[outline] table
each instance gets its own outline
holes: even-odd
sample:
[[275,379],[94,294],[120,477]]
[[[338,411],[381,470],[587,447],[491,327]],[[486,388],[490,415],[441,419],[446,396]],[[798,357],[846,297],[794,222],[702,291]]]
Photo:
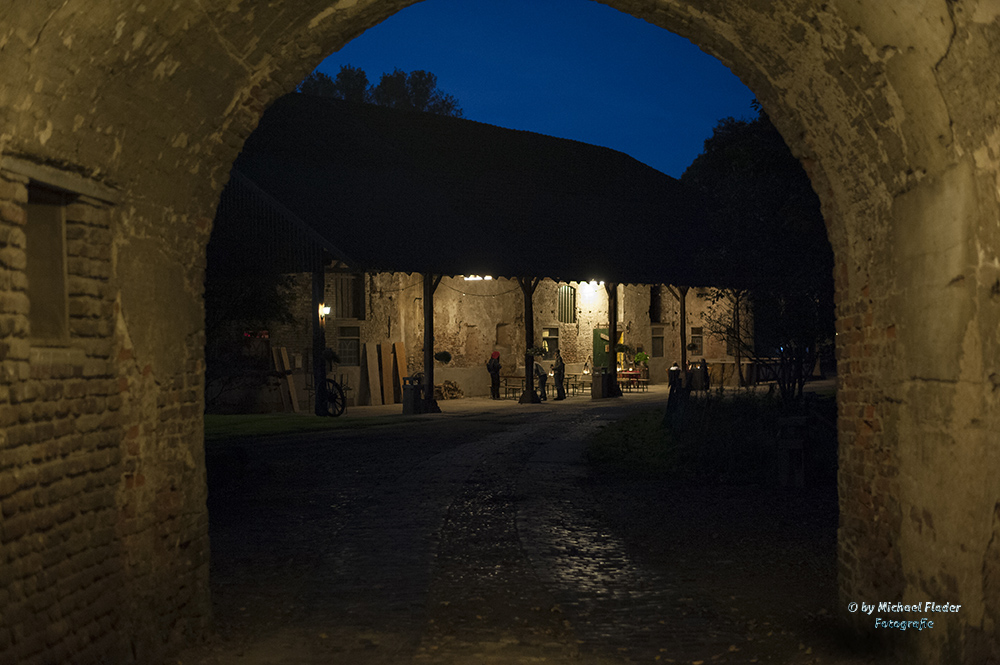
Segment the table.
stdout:
[[501,388],[505,399],[509,397],[519,398],[524,390],[524,374],[500,374]]
[[617,372],[618,378],[619,386],[625,390],[630,391],[634,388],[638,389],[639,385],[639,380],[641,376],[641,370],[620,370]]
[[582,393],[589,390],[591,379],[591,374],[575,373],[567,373],[565,376],[565,387],[568,394],[574,396],[578,393]]

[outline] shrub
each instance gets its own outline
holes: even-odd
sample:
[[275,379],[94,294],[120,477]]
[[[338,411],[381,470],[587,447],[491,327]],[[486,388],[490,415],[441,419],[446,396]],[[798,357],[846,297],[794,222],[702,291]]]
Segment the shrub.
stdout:
[[[685,407],[682,427],[672,430],[663,426],[664,409],[646,410],[604,427],[588,440],[585,459],[598,470],[617,474],[657,476],[711,483],[747,484],[754,483],[767,484],[776,482],[779,450],[777,436],[780,419],[788,415],[802,415],[809,412],[800,409],[791,413],[777,397],[748,392],[724,395],[713,393],[691,397]],[[811,421],[807,444],[807,483],[826,483],[836,480],[836,432],[828,419]]]

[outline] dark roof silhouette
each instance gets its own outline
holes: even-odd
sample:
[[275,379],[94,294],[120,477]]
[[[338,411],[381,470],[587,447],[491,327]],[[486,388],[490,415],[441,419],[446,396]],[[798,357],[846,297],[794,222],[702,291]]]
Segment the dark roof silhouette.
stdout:
[[288,209],[358,271],[426,272],[449,275],[537,276],[566,281],[598,279],[631,283],[695,283],[698,279],[682,246],[697,228],[697,209],[679,182],[618,151],[574,141],[431,114],[396,110],[292,93],[274,102],[247,141],[233,167]]

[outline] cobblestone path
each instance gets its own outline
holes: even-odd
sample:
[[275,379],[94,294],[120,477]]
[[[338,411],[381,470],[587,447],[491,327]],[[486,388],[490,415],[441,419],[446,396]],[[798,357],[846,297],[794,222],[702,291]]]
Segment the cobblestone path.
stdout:
[[384,426],[211,446],[208,451],[216,634],[207,642],[178,656],[183,665],[342,663],[348,665],[403,663],[443,665],[543,663],[869,663],[839,651],[833,633],[836,505],[828,489],[792,497],[752,488],[677,488],[592,477],[580,459],[584,439],[595,428],[641,402],[570,400],[564,403],[409,419],[386,417]]

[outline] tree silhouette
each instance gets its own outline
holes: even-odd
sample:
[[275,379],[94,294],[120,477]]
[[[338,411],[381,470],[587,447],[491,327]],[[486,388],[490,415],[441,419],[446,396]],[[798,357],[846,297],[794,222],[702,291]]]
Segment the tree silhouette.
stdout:
[[[802,386],[821,347],[833,343],[833,256],[820,210],[819,201],[800,162],[794,157],[765,113],[755,104],[759,117],[751,120],[721,119],[699,155],[684,173],[681,180],[698,191],[708,207],[707,231],[713,242],[707,244],[706,255],[717,283],[728,286],[715,294],[716,303],[722,305],[709,312],[707,326],[711,333],[753,358],[778,358],[778,385],[786,399],[801,395]],[[741,314],[743,304],[752,314],[752,332],[747,328],[748,320],[735,320],[723,310],[735,304]]]
[[452,95],[444,93],[437,88],[437,77],[432,73],[421,70],[416,70],[408,74],[400,69],[396,69],[390,74],[385,72],[378,83],[372,90],[372,98],[375,104],[390,107],[457,117],[463,117],[463,112],[457,101]]
[[463,117],[463,112],[456,98],[440,90],[437,86],[437,76],[422,69],[407,73],[397,68],[391,73],[383,73],[377,85],[370,85],[366,74],[362,69],[343,64],[335,80],[321,72],[313,72],[296,88],[300,93],[339,98],[354,102],[371,103],[392,108],[432,113],[455,117]]
[[335,80],[324,73],[317,71],[312,72],[308,77],[301,82],[297,89],[298,92],[311,95],[333,97],[359,103],[372,103],[371,90],[366,74],[362,69],[347,65],[342,65]]

